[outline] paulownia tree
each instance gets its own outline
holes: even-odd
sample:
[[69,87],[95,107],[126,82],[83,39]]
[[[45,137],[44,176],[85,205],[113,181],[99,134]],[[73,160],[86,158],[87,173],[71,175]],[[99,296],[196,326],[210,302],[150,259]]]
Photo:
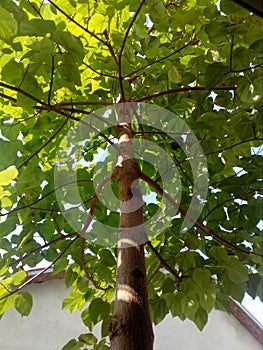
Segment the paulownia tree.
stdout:
[[229,310],[228,296],[242,302],[245,293],[262,298],[262,165],[262,150],[263,20],[228,0],[143,0],[139,1],[85,0],[2,0],[0,6],[0,51],[1,72],[0,87],[1,118],[0,149],[1,154],[0,177],[1,221],[0,226],[0,315],[13,306],[23,315],[29,315],[33,298],[21,289],[35,278],[26,279],[28,269],[45,262],[43,273],[52,266],[54,274],[65,270],[65,284],[72,289],[63,302],[63,309],[82,310],[81,316],[90,333],[97,323],[101,323],[101,341],[91,333],[83,334],[76,340],[70,340],[63,349],[109,349],[133,349],[149,350],[153,348],[152,322],[157,325],[169,312],[175,317],[192,319],[200,330],[205,326],[211,309]]

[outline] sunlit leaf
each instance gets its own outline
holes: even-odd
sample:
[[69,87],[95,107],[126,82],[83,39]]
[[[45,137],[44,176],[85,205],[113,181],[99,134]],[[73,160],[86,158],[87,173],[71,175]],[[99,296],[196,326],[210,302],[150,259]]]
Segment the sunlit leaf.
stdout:
[[5,186],[10,184],[12,180],[16,178],[18,174],[18,170],[17,169],[12,167],[12,168],[7,169],[0,172],[0,185]]

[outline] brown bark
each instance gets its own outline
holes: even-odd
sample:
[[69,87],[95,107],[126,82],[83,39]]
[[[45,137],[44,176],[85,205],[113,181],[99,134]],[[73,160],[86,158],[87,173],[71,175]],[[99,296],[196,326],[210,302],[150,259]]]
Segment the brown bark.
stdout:
[[115,307],[113,316],[110,327],[110,332],[111,350],[153,350],[153,333],[148,301],[147,284],[145,261],[144,244],[147,240],[143,222],[143,206],[142,196],[138,180],[139,178],[139,170],[135,160],[132,142],[132,133],[129,112],[125,103],[119,114],[118,119],[119,124],[117,130],[120,152],[116,172],[118,180],[120,200],[121,205],[120,222],[118,236],[118,255],[117,266]]

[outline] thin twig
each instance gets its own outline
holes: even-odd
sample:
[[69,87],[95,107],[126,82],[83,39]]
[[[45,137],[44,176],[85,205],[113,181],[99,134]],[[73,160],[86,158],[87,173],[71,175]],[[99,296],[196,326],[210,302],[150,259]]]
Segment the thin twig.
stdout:
[[62,107],[60,108],[64,111],[66,111],[72,113],[76,113],[84,115],[88,115],[97,119],[103,122],[109,126],[109,127],[113,127],[114,125],[107,119],[103,117],[102,117],[96,113],[87,111],[81,109],[77,109],[73,107],[72,108]]
[[57,104],[56,106],[59,108],[59,107],[70,106],[81,106],[98,105],[107,106],[115,104],[113,102],[97,101],[82,101],[76,102],[72,101],[70,102],[62,102]]
[[180,48],[165,56],[151,62],[125,75],[124,78],[126,78],[130,76],[132,76],[140,71],[141,71],[157,63],[159,63],[169,58],[183,50],[185,48],[192,44],[192,41],[191,41]]
[[[0,211],[0,218],[1,216],[3,217],[14,213],[15,212],[28,208],[30,208],[34,205],[40,202],[55,192],[59,189],[64,187],[65,186],[73,184],[77,182],[77,183],[84,182],[91,182],[93,181],[88,179],[84,179],[82,180],[72,181],[65,183],[64,183],[57,187],[52,190],[34,201],[28,204],[24,205],[20,207],[16,207],[8,212],[2,213]],[[61,212],[61,209],[58,211]],[[54,212],[54,210],[51,211]]]
[[5,99],[9,100],[15,103],[17,102],[16,98],[14,98],[3,93],[0,93],[0,97],[4,98]]
[[117,79],[118,81],[118,77],[116,76],[115,76],[105,73],[100,72],[91,67],[90,65],[84,62],[82,63],[89,69],[100,76],[103,76],[108,77],[113,79]]
[[133,102],[141,102],[153,99],[154,98],[165,95],[169,95],[170,94],[183,92],[190,91],[210,91],[208,92],[219,90],[235,90],[235,87],[233,86],[216,86],[211,89],[207,89],[206,87],[200,86],[192,86],[194,87],[187,86],[189,87],[184,87],[172,89],[167,90],[154,93],[150,95],[146,96],[133,100]]
[[96,133],[101,136],[114,147],[117,151],[118,153],[118,149],[116,145],[102,132],[89,123],[86,122],[86,121],[76,117],[71,114],[67,113],[60,108],[58,107],[60,106],[57,105],[53,106],[46,106],[48,107],[43,106],[39,107],[39,106],[34,107],[37,108],[39,110],[43,110],[54,111],[63,116],[71,120],[76,121],[88,127]]
[[43,269],[37,274],[31,278],[27,280],[23,283],[17,288],[8,294],[0,298],[0,302],[1,301],[20,291],[23,288],[30,284],[41,275],[45,273],[48,269],[52,268],[53,265],[63,256],[68,249],[79,237],[79,235],[72,240],[68,246],[63,249],[59,255],[55,258],[53,262]]
[[83,26],[78,22],[71,16],[67,14],[64,10],[57,5],[51,0],[48,0],[49,3],[53,6],[66,17],[69,21],[73,23],[80,28],[85,32],[86,32],[105,45],[106,45],[106,42],[95,34]]
[[8,84],[1,82],[0,81],[0,86],[1,86],[10,90],[15,91],[29,98],[33,101],[41,105],[46,107],[48,111],[49,109],[50,111],[50,106],[46,103],[45,102],[40,100],[34,96],[28,93],[20,88],[12,86]]
[[96,289],[100,289],[101,290],[106,291],[112,288],[111,286],[106,287],[102,287],[96,282],[91,274],[88,269],[85,262],[85,245],[86,241],[85,238],[82,238],[81,251],[81,262],[83,270],[84,271],[87,278],[93,285]]
[[153,253],[159,260],[161,264],[160,268],[161,267],[163,267],[177,278],[178,281],[179,279],[180,281],[181,277],[177,271],[172,268],[160,254],[155,247],[154,247],[150,241],[149,242],[148,240],[147,245]]
[[208,235],[215,239],[218,242],[229,248],[244,254],[249,255],[251,254],[262,257],[263,255],[254,251],[250,251],[243,249],[242,249],[235,245],[227,241],[214,232],[212,229],[206,226],[201,222],[192,219],[192,217],[184,210],[170,197],[168,193],[163,190],[160,185],[153,180],[145,174],[141,172],[140,177],[140,178],[145,181],[151,186],[169,202],[178,212],[203,231]]
[[221,207],[225,204],[229,202],[232,202],[237,199],[243,198],[243,197],[253,193],[254,195],[255,191],[256,190],[251,190],[244,193],[238,195],[238,197],[231,197],[221,202],[210,210],[203,218],[202,221],[206,221],[209,215],[210,216],[212,213],[212,212]]
[[132,28],[134,23],[140,12],[145,2],[145,0],[142,0],[131,21],[125,33],[120,50],[118,56],[118,71],[120,87],[121,92],[122,102],[125,102],[125,97],[123,84],[122,69],[122,57],[126,42],[129,34]]
[[114,175],[113,174],[109,174],[100,182],[96,191],[96,193],[94,196],[90,207],[87,221],[83,228],[79,234],[83,237],[86,237],[84,236],[88,228],[91,223],[93,218],[93,214],[97,203],[99,198],[98,197],[101,191],[104,186],[110,179],[114,177]]
[[66,235],[64,235],[53,240],[49,242],[48,242],[41,246],[37,248],[31,250],[31,251],[20,258],[16,260],[11,262],[10,266],[11,266],[15,265],[19,263],[28,257],[43,250],[44,249],[60,241],[64,240],[68,238],[73,237],[78,235],[77,232],[73,232]]
[[54,75],[55,68],[54,55],[51,55],[51,75],[49,88],[48,97],[48,105],[52,104],[51,103],[52,87],[53,87]]
[[148,279],[147,284],[151,284],[150,283],[157,274],[162,267],[162,262],[154,271],[150,278]]
[[29,158],[28,158],[16,168],[19,170],[20,169],[27,163],[43,149],[57,136],[67,123],[69,121],[66,119],[55,132],[56,133],[52,134],[50,138],[35,151],[31,154]]

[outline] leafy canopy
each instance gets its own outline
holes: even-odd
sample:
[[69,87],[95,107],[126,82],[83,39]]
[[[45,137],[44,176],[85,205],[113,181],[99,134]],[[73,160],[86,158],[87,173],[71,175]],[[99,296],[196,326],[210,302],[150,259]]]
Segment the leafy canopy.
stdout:
[[[27,315],[32,305],[31,296],[19,290],[25,285],[26,274],[20,267],[32,268],[44,260],[54,268],[54,274],[66,269],[65,285],[72,288],[62,307],[71,311],[82,309],[82,320],[91,331],[98,322],[102,322],[101,335],[106,338],[112,312],[115,280],[116,248],[99,245],[95,240],[84,240],[69,224],[60,205],[77,205],[69,183],[63,183],[59,205],[54,184],[54,170],[59,149],[69,152],[70,148],[64,138],[84,117],[104,106],[119,102],[121,98],[131,101],[153,103],[170,111],[187,123],[198,139],[206,157],[209,174],[209,188],[202,213],[194,225],[186,233],[180,230],[184,217],[178,213],[162,233],[154,235],[158,222],[153,225],[151,241],[146,246],[146,260],[149,282],[149,298],[153,323],[159,323],[169,311],[174,316],[191,319],[202,330],[212,307],[228,311],[228,295],[241,302],[245,291],[253,297],[258,296],[262,299],[262,228],[258,225],[262,217],[262,149],[263,21],[228,0],[215,1],[211,0],[152,0],[132,1],[34,0],[2,0],[0,7],[0,105],[1,135],[0,193],[1,207],[0,238],[0,316],[13,305],[23,315]],[[87,210],[92,210],[94,220],[118,228],[119,210],[110,210],[99,201],[95,201],[94,172],[99,156],[114,140],[114,129],[110,125],[100,135],[92,129],[83,145],[76,168],[79,194]],[[186,211],[193,195],[193,175],[186,155],[173,139],[159,130],[133,123],[135,137],[151,141],[163,148],[177,166],[181,182],[181,212]],[[152,217],[160,205],[162,184],[159,170],[142,159],[138,161],[146,182],[142,183],[144,195],[151,195],[144,206],[145,218]],[[100,342],[90,333],[69,342],[64,349],[78,349],[92,345],[96,349],[107,349],[104,338]],[[96,128],[100,124],[95,112],[90,119],[90,128]],[[112,190],[118,195],[117,181],[111,179]],[[69,172],[71,167],[65,163],[62,171]],[[115,163],[115,155],[109,155]]]

